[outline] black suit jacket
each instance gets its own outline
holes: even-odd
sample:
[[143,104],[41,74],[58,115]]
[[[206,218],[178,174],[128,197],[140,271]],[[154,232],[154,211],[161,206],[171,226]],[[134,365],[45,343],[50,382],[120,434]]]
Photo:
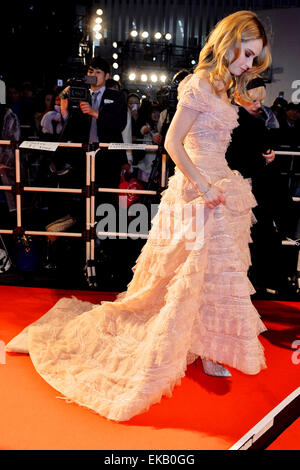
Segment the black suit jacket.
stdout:
[[231,140],[226,153],[226,157],[229,167],[234,170],[238,170],[245,178],[252,178],[254,179],[260,176],[266,165],[264,157],[261,155],[272,148],[271,135],[265,125],[264,121],[252,115],[241,106],[239,109],[238,127],[235,128],[232,133]]
[[[121,92],[115,90],[105,89],[103,94],[98,112],[99,114],[97,121],[99,141],[107,143],[110,142],[114,142],[118,143],[122,142],[122,132],[126,125],[127,121],[127,107],[124,96]],[[82,113],[80,109],[77,111],[73,111],[69,115],[62,136],[62,141],[67,141],[88,143],[92,118],[88,115]]]
[[270,185],[273,178],[270,178],[270,173],[276,165],[275,161],[267,165],[263,155],[267,150],[274,148],[270,131],[266,127],[264,121],[252,115],[242,107],[239,107],[239,126],[234,129],[232,133],[232,139],[226,153],[226,157],[229,167],[233,170],[237,170],[246,178],[251,178],[252,182],[252,191],[259,204],[263,204],[270,190]]
[[[123,143],[122,132],[127,123],[127,107],[124,96],[121,92],[109,89],[105,89],[101,100],[97,122],[99,143]],[[101,148],[96,155],[96,182],[98,186],[117,188],[120,182],[120,176],[122,165],[127,163],[127,156],[125,150],[109,150],[105,148]]]
[[[99,142],[106,143],[119,143],[123,142],[122,135],[122,131],[125,127],[127,122],[127,107],[124,96],[121,92],[115,90],[105,89],[101,100],[97,122]],[[96,167],[96,182],[98,186],[107,187],[117,187],[120,180],[120,174],[122,165],[128,161],[125,150],[108,150],[104,148],[97,152]],[[61,137],[61,141],[66,141],[88,143],[92,117],[82,113],[80,109],[70,114],[67,121]]]
[[126,126],[127,122],[127,107],[124,96],[121,92],[109,89],[105,89],[102,98],[99,109],[99,115],[97,120],[99,141],[106,143],[112,142],[119,143],[123,142],[122,136],[122,132]]

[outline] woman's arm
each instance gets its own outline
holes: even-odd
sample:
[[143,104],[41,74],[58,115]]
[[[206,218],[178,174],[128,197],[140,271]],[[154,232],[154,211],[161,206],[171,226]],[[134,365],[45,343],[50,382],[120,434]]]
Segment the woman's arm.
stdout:
[[173,118],[167,133],[165,143],[165,148],[176,165],[195,187],[199,194],[203,196],[209,208],[212,208],[221,203],[225,203],[222,189],[213,185],[210,185],[206,178],[202,175],[189,157],[185,150],[183,145],[184,139],[193,124],[199,113],[200,112],[185,107],[179,106]]

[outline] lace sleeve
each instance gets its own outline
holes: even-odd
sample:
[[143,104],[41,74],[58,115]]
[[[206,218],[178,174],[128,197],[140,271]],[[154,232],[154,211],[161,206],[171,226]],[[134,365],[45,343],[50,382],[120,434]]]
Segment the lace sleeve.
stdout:
[[210,108],[210,92],[205,88],[204,88],[200,78],[193,74],[192,76],[187,82],[184,86],[179,96],[178,106],[183,106],[201,112],[208,112]]

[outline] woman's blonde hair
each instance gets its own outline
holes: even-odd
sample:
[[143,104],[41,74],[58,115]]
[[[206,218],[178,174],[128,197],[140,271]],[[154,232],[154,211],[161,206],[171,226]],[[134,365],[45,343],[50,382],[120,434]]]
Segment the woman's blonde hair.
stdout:
[[[268,68],[271,63],[271,54],[268,40],[265,29],[255,13],[250,11],[245,10],[236,12],[219,21],[208,37],[206,43],[200,52],[198,65],[196,66],[194,74],[201,70],[207,70],[209,73],[209,80],[217,93],[226,90],[232,98],[236,91],[242,98],[250,100],[247,90],[247,83]],[[241,43],[256,39],[262,39],[263,45],[262,50],[258,56],[254,59],[252,68],[236,77],[232,76],[229,70],[229,65],[239,57],[241,50]],[[233,57],[230,62],[229,57],[233,52]]]
[[252,101],[259,101],[263,102],[265,100],[266,96],[266,91],[265,87],[261,86],[260,87],[254,88],[247,91],[247,93],[250,97]]

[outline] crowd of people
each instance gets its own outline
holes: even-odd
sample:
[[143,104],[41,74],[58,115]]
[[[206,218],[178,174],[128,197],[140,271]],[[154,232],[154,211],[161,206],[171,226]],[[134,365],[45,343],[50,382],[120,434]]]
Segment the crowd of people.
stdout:
[[[0,123],[1,139],[19,141],[27,139],[60,142],[77,142],[92,143],[103,142],[155,144],[163,148],[165,136],[175,111],[171,106],[170,87],[162,87],[153,98],[147,93],[143,98],[136,92],[122,88],[121,84],[110,77],[110,67],[107,61],[100,57],[94,57],[87,68],[87,76],[96,77],[95,82],[89,85],[88,100],[80,103],[70,97],[70,86],[61,87],[55,86],[50,90],[36,91],[30,83],[25,83],[21,86],[7,82],[7,105],[1,105]],[[289,145],[292,149],[300,145],[300,104],[289,103],[281,97],[276,98],[271,107],[265,106],[266,84],[259,78],[252,85],[253,101],[246,103],[236,95],[235,104],[239,106],[239,127],[233,131],[232,140],[226,155],[229,166],[252,180],[253,192],[259,203],[255,214],[258,221],[253,232],[255,242],[252,256],[254,260],[253,283],[259,288],[264,285],[269,272],[274,277],[279,268],[280,274],[269,283],[277,290],[282,274],[281,265],[274,256],[274,250],[279,253],[279,241],[287,237],[297,239],[297,217],[291,194],[298,195],[300,183],[296,181],[291,189],[281,179],[280,165],[273,152],[281,145]],[[159,187],[160,175],[154,172],[154,165],[157,155],[157,151],[123,150],[102,150],[99,154],[96,166],[96,186],[101,187],[119,188],[121,172],[126,179],[137,178],[142,188]],[[39,186],[84,187],[84,154],[73,150],[59,149],[54,153],[42,152],[22,164],[22,176],[27,185]],[[36,219],[41,223],[40,229],[60,226],[70,228],[78,225],[82,231],[85,222],[82,217],[84,213],[82,199],[73,196],[43,195],[23,198],[24,219],[36,226]],[[10,146],[0,146],[1,185],[14,185],[14,155]],[[15,198],[11,191],[0,193],[1,220],[14,226],[16,209]],[[111,256],[119,261],[121,252],[110,245],[98,242],[98,251],[110,266],[115,266],[111,261]],[[51,262],[55,249],[49,241],[42,257],[44,266],[55,268],[61,255],[61,250]],[[118,196],[101,193],[97,197],[97,203],[109,202],[118,208]],[[177,87],[189,75],[189,71],[183,70],[174,76],[173,82]],[[174,163],[169,158],[167,176],[174,174]],[[126,261],[130,268],[138,252],[134,251],[133,258]],[[269,250],[264,249],[266,236],[269,241]],[[277,242],[272,243],[274,232]]]

